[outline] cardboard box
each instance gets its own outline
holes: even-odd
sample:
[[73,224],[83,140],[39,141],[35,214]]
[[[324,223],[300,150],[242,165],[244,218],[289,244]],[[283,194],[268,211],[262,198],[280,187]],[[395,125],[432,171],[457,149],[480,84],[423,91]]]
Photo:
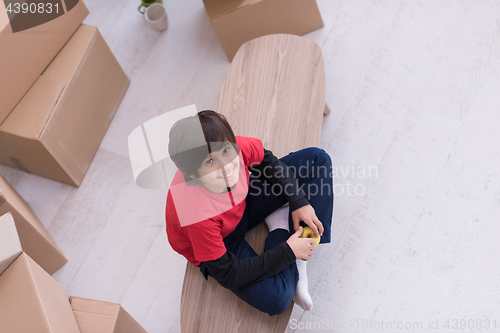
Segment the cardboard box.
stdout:
[[119,304],[88,299],[74,296],[70,296],[70,302],[81,333],[147,333]]
[[0,126],[0,163],[54,180],[79,187],[129,84],[128,79],[96,27],[82,24],[56,57]]
[[324,26],[317,4],[315,0],[241,0],[237,1],[231,0],[203,0],[208,17],[230,62],[241,45],[255,38],[271,34],[283,33],[287,34],[302,35]]
[[[16,29],[15,21],[11,26],[4,1],[0,1],[0,100],[0,123],[4,120],[57,54],[78,28],[84,19],[89,13],[82,0],[72,7],[69,3],[75,4],[75,0],[66,0],[66,8],[72,8],[66,13],[47,22],[31,28],[22,31],[14,32],[12,26]],[[22,4],[26,1],[18,1]],[[22,17],[18,13],[17,18]]]
[[23,252],[8,268],[0,277],[0,332],[23,333],[29,332],[46,333],[80,333],[79,329],[64,288],[25,253]]
[[51,275],[67,262],[66,258],[28,204],[6,180],[0,174],[0,215],[10,212],[14,220],[21,244],[23,250],[39,265]]
[[19,238],[17,233],[12,215],[9,213],[0,216],[0,275],[9,267],[12,262],[16,260],[23,251],[22,250]]

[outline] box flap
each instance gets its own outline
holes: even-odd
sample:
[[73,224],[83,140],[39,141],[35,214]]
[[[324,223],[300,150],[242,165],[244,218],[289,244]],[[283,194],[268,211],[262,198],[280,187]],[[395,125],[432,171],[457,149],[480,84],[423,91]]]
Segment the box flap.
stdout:
[[26,170],[35,174],[76,186],[80,185],[119,105],[130,82],[102,37],[95,27],[82,24],[14,110],[0,126],[0,145],[2,149],[0,160],[3,164]]
[[[19,218],[25,219],[28,223],[32,225],[34,229],[50,242],[54,247],[58,248],[56,244],[46,229],[40,221],[29,205],[9,183],[0,174],[0,188],[2,195],[6,200],[6,204],[13,208],[9,209],[16,220],[16,215],[19,215]],[[1,211],[0,212],[3,212],[3,208]]]
[[120,308],[119,304],[72,296],[70,296],[70,302],[81,333],[115,333],[115,326]]
[[[72,179],[75,184],[79,186],[105,134],[129,84],[129,81],[113,54],[97,29],[87,25],[83,24],[64,48],[71,48],[70,41],[82,39],[87,46],[86,50],[78,49],[81,61],[73,76],[71,81],[63,93],[52,115],[39,140]],[[57,58],[73,57],[69,51],[65,53],[61,52]]]
[[51,332],[80,333],[79,329],[70,304],[64,288],[34,261],[28,256],[26,256],[26,260],[33,278],[34,285],[39,297],[39,303],[43,312]]
[[[285,29],[282,25],[276,12],[272,1],[268,0],[256,3],[241,10],[231,12],[223,17],[215,19],[211,23],[230,62],[242,44],[260,36],[277,33],[286,33]],[[238,26],[238,29],[233,28]]]
[[213,20],[220,17],[232,12],[253,4],[264,1],[269,1],[267,0],[203,0],[207,14],[210,20]]
[[274,0],[250,1],[239,1],[203,0],[212,25],[225,52],[230,62],[241,45],[251,40],[265,35],[276,34],[289,34],[302,35],[317,29],[323,26],[323,22],[317,5],[315,0]]
[[32,139],[37,140],[51,115],[63,91],[67,81],[70,79],[70,75],[63,75],[58,72],[60,80],[54,77],[41,75],[40,77],[16,106],[0,127],[0,131]]
[[70,301],[81,332],[82,333],[147,333],[119,304],[72,296],[70,296]]
[[17,232],[13,218],[10,212],[0,216],[0,275],[12,264],[22,252],[22,248]]

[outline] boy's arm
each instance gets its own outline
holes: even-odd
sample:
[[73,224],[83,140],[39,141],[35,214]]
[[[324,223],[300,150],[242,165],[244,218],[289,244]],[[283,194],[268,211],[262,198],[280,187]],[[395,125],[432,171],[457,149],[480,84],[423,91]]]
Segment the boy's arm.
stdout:
[[292,250],[286,241],[269,250],[261,254],[261,255],[246,259],[238,260],[231,252],[227,251],[223,256],[218,259],[204,262],[206,266],[216,281],[217,281],[224,287],[230,289],[241,289],[275,275],[294,262],[296,258]]
[[298,182],[291,170],[286,164],[281,161],[269,150],[264,149],[264,158],[260,164],[255,166],[249,166],[248,169],[258,178],[267,180],[272,184],[281,184],[281,190],[289,203],[291,213],[299,208],[300,208],[309,204],[302,190],[299,190]]

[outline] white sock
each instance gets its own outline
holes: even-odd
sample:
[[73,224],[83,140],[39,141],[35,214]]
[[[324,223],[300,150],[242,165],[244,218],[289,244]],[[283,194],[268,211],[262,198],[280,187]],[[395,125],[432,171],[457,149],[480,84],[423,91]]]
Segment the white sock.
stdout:
[[279,208],[274,212],[265,218],[266,225],[268,226],[269,232],[279,228],[282,229],[289,231],[289,222],[288,218],[289,214],[289,205],[287,202],[285,205]]
[[299,280],[297,286],[296,292],[293,299],[294,303],[301,307],[303,310],[308,311],[312,310],[313,304],[312,299],[309,293],[308,288],[308,282],[306,268],[307,261],[301,259],[297,259],[296,262],[299,274]]
[[[297,286],[296,292],[293,299],[294,303],[298,305],[303,309],[307,311],[311,310],[313,306],[312,300],[308,290],[308,283],[306,267],[307,262],[301,259],[297,259],[296,262],[299,274],[299,280]],[[289,216],[289,204],[287,203],[278,209],[267,217],[265,219],[266,225],[268,226],[269,232],[279,228],[289,231],[288,214]]]

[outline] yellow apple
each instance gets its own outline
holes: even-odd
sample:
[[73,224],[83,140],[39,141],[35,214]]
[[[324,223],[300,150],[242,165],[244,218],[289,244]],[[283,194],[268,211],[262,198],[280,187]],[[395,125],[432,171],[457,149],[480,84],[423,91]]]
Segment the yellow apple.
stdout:
[[308,226],[304,226],[306,227],[303,227],[303,231],[300,237],[301,238],[311,238],[315,239],[315,243],[312,245],[315,247],[319,244],[320,240],[320,237],[316,238],[315,236],[314,238],[314,233],[312,229]]

